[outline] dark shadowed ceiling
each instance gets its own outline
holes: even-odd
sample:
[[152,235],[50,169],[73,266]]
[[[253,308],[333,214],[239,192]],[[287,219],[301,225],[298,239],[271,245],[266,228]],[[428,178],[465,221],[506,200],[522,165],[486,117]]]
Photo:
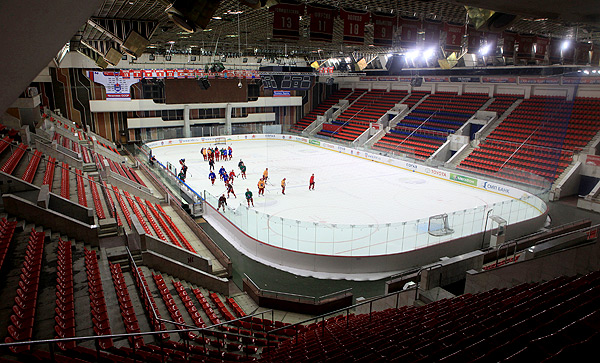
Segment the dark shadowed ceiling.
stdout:
[[[308,35],[309,17],[305,15],[300,22],[300,39],[296,41],[272,39],[273,14],[266,8],[252,9],[236,0],[222,0],[214,16],[222,19],[212,19],[206,29],[190,34],[184,32],[172,22],[164,11],[172,1],[162,0],[104,0],[94,15],[98,20],[125,19],[148,21],[155,26],[146,52],[200,53],[204,50],[214,50],[218,40],[217,52],[237,53],[239,48],[242,53],[250,55],[256,51],[265,53],[310,55],[320,48],[325,56],[356,51],[367,53],[385,52],[391,50],[371,46],[373,25],[367,25],[364,45],[343,45],[342,40],[342,20],[335,19],[333,41],[329,43],[310,41]],[[469,20],[464,4],[473,5],[520,15],[509,29],[516,32],[600,42],[600,6],[597,0],[529,0],[525,1],[505,0],[402,0],[395,1],[377,0],[360,0],[344,1],[318,0],[319,4],[382,12],[392,12],[397,14],[463,24]],[[88,23],[81,28],[76,38],[87,43],[95,41],[110,41],[110,36]],[[400,49],[395,43],[393,49]]]

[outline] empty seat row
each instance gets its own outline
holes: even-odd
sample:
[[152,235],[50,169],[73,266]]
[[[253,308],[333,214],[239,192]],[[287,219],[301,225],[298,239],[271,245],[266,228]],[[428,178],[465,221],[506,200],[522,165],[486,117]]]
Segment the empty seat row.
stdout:
[[[25,257],[21,270],[20,278],[14,299],[14,304],[12,308],[13,313],[10,317],[11,324],[8,327],[8,335],[5,339],[6,343],[21,341],[31,340],[33,333],[33,329],[38,297],[40,275],[45,242],[45,233],[36,231],[32,229],[28,242],[26,250]],[[30,345],[21,345],[11,347],[11,351],[15,353],[22,352],[30,349]]]

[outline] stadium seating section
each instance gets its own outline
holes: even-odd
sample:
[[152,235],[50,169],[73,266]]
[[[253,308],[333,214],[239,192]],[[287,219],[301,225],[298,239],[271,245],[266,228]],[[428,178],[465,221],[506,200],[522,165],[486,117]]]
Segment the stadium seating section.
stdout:
[[[526,183],[532,183],[530,172],[552,183],[572,163],[573,153],[586,146],[597,133],[600,128],[600,99],[577,98],[573,101],[567,101],[563,98],[534,96],[521,102],[517,108],[501,122],[479,147],[460,163],[459,168],[486,174],[500,173],[503,177]],[[517,173],[501,172],[506,168],[517,171]]]
[[301,361],[322,362],[326,361],[345,362],[492,362],[504,361],[517,362],[550,360],[558,362],[573,359],[572,352],[578,351],[577,356],[581,357],[591,353],[600,340],[598,327],[600,323],[600,273],[596,272],[582,277],[563,277],[541,284],[524,284],[508,289],[496,289],[472,295],[466,294],[459,297],[437,301],[421,307],[408,306],[368,314],[340,316],[302,327],[298,337],[281,343],[277,348],[264,353],[261,362]]
[[339,115],[336,120],[332,121],[333,127],[321,130],[318,134],[319,135],[352,142],[359,136],[369,127],[371,123],[375,123],[389,110],[402,100],[408,93],[404,91],[392,91],[388,92],[379,90],[373,90],[367,92],[350,105],[351,106]]
[[425,97],[420,104],[407,115],[381,139],[373,145],[374,149],[388,152],[408,154],[418,159],[426,159],[438,149],[447,139],[448,134],[454,133],[490,99],[487,95],[471,94],[458,95],[450,93],[442,93],[430,94],[416,93],[415,99],[420,96]]

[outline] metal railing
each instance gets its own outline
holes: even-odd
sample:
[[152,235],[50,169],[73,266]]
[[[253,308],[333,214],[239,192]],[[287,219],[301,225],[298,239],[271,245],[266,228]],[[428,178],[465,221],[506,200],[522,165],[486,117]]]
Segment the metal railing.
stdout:
[[348,307],[335,310],[315,317],[309,318],[294,324],[288,325],[268,331],[266,336],[267,342],[267,347],[271,347],[271,338],[278,332],[290,329],[295,329],[295,341],[298,342],[298,334],[301,328],[308,323],[313,322],[317,323],[320,321],[324,332],[325,326],[325,319],[328,317],[332,317],[341,313],[345,313],[346,317],[346,325],[348,327],[350,311],[355,309],[360,306],[369,305],[369,317],[371,318],[373,311],[373,303],[385,299],[396,296],[395,310],[399,308],[399,295],[406,291],[399,291],[385,295],[366,301],[354,304]]
[[318,297],[292,293],[275,291],[261,288],[246,274],[244,272],[244,278],[254,286],[260,296],[265,297],[272,297],[278,299],[285,299],[289,301],[305,302],[315,304],[317,304],[327,299],[337,297],[346,297],[351,294],[352,288],[342,290],[326,294]]

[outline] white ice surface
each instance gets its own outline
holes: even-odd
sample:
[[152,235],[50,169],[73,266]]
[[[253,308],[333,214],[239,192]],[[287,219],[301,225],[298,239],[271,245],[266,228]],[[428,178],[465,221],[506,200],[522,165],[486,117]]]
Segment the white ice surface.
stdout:
[[[296,142],[276,140],[230,141],[233,151],[232,161],[217,161],[215,167],[217,179],[213,187],[208,179],[209,167],[200,154],[200,148],[209,144],[188,144],[157,147],[153,149],[154,156],[163,164],[167,161],[179,168],[179,159],[185,158],[188,169],[187,184],[201,195],[205,189],[216,196],[226,192],[223,182],[218,179],[218,169],[223,165],[229,173],[233,169],[238,176],[233,183],[237,198],[231,196],[227,202],[230,207],[235,208],[241,203],[245,203],[244,193],[248,187],[253,193],[255,209],[274,216],[311,222],[351,224],[379,224],[412,221],[438,214],[490,205],[511,198],[501,195],[404,170],[399,168]],[[264,197],[258,195],[257,183],[265,169],[269,168],[269,178]],[[247,167],[247,180],[240,179],[237,165],[241,158]],[[311,173],[315,173],[315,191],[308,191],[308,183]],[[281,194],[280,182],[285,177],[287,182],[286,195]]]
[[[512,198],[498,194],[341,153],[298,142],[266,139],[229,141],[233,149],[232,161],[220,161],[216,163],[215,172],[223,165],[229,171],[233,169],[238,176],[233,183],[237,198],[231,196],[228,200],[228,206],[234,209],[245,202],[244,193],[248,187],[253,193],[255,209],[263,213],[284,218],[327,224],[379,225],[389,223],[409,222],[419,219],[426,222],[431,215],[486,207]],[[302,249],[303,241],[300,236],[300,248],[293,240],[291,245],[270,243],[276,247],[323,255],[354,256],[377,255],[407,251],[427,246],[430,241],[437,243],[460,236],[458,232],[443,238],[432,238],[425,232],[424,239],[412,237],[409,244],[393,237],[389,243],[377,244],[370,247],[359,240],[330,242],[319,240],[319,244],[309,243]],[[177,144],[154,147],[153,154],[164,164],[169,162],[179,168],[179,159],[185,158],[188,171],[187,183],[201,195],[205,189],[215,196],[226,192],[224,185],[218,178],[213,187],[208,179],[209,167],[200,154],[200,148],[209,144]],[[230,229],[216,222],[212,225],[239,250],[264,264],[299,275],[333,279],[376,280],[388,276],[394,272],[366,273],[355,274],[349,273],[320,272],[313,269],[300,269],[261,258],[238,244]],[[267,166],[269,170],[269,183],[264,197],[257,195],[257,183]],[[247,180],[240,179],[237,165],[241,158],[247,167]],[[315,174],[316,187],[314,191],[307,190],[311,173]],[[476,225],[473,230],[481,231],[485,213],[481,212]],[[280,181],[285,177],[287,182],[286,195],[281,194]],[[265,243],[266,239],[257,238]]]

